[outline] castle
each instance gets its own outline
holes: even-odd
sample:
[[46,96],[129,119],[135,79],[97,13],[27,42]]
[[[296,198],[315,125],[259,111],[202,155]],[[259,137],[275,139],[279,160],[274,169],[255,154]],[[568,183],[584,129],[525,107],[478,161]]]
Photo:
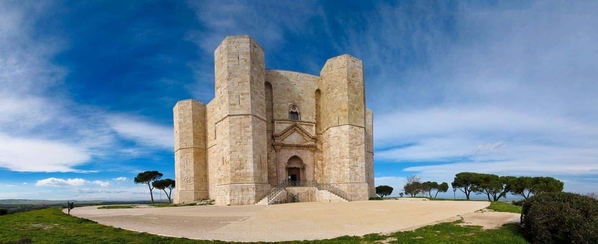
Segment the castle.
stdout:
[[343,55],[327,60],[319,76],[287,71],[265,69],[264,52],[261,46],[249,36],[228,36],[215,51],[215,98],[206,105],[193,99],[179,101],[174,107],[174,145],[176,185],[174,203],[196,202],[202,199],[214,199],[216,205],[268,204],[293,201],[347,201],[366,200],[375,195],[373,167],[373,114],[365,106],[364,74],[361,60],[348,55]]

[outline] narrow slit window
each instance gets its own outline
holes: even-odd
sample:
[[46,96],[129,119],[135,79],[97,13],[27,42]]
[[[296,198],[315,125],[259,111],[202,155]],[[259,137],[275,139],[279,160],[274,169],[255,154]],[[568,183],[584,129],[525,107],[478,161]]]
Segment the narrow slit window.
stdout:
[[299,120],[299,111],[296,105],[292,105],[294,106],[291,106],[289,113],[289,119],[292,120]]
[[289,119],[292,120],[299,120],[299,113],[297,112],[290,112],[289,115]]

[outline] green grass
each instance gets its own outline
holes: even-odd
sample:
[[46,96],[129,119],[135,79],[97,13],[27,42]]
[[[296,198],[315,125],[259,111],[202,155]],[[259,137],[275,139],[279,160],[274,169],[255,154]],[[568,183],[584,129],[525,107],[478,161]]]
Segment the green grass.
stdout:
[[491,202],[490,206],[487,207],[487,209],[493,210],[497,212],[502,212],[519,213],[520,215],[522,208],[521,206],[517,206],[507,202],[495,201],[493,202]]
[[[28,239],[33,243],[226,243],[218,241],[202,241],[179,238],[165,237],[144,233],[140,233],[101,225],[89,220],[78,218],[64,214],[58,207],[0,216],[0,243],[15,243],[19,241],[26,244]],[[460,226],[458,222],[446,223],[423,227],[413,231],[397,232],[388,235],[370,234],[362,237],[344,236],[328,240],[284,242],[285,243],[374,243],[381,240],[386,240],[390,243],[527,243],[520,232],[520,227],[516,224],[508,224],[494,230],[483,230],[478,226]],[[409,221],[403,220],[397,215],[397,221]]]
[[197,203],[178,204],[170,204],[167,203],[163,204],[155,204],[150,206],[157,207],[173,207],[190,206],[197,206]]
[[105,206],[101,206],[97,208],[99,209],[125,209],[134,208],[137,206],[131,205],[107,205]]

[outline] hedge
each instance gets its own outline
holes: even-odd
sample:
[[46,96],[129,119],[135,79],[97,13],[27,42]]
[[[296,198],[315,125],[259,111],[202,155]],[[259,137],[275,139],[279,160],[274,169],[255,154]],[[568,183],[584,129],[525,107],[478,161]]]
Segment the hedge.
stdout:
[[529,241],[533,243],[595,243],[598,238],[598,201],[589,197],[571,193],[557,192],[559,193],[545,193],[534,196],[524,201],[521,217],[524,234]]

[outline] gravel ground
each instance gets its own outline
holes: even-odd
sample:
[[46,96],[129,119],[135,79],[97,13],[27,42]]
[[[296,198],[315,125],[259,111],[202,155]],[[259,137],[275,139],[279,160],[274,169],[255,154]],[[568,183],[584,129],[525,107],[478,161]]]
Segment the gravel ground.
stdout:
[[341,203],[323,203],[317,202],[284,204],[263,206],[254,205],[244,206],[196,206],[155,208],[151,207],[141,207],[130,209],[97,209],[97,206],[82,207],[71,210],[72,215],[93,220],[101,224],[132,230],[167,236],[184,237],[192,239],[236,241],[277,241],[326,239],[346,235],[355,235],[359,236],[372,233],[385,233],[415,229],[422,226],[463,218],[466,224],[482,225],[486,228],[493,228],[507,222],[518,221],[519,214],[485,212],[473,213],[488,206],[489,202],[469,201],[424,201],[416,199],[406,200],[365,201]]

